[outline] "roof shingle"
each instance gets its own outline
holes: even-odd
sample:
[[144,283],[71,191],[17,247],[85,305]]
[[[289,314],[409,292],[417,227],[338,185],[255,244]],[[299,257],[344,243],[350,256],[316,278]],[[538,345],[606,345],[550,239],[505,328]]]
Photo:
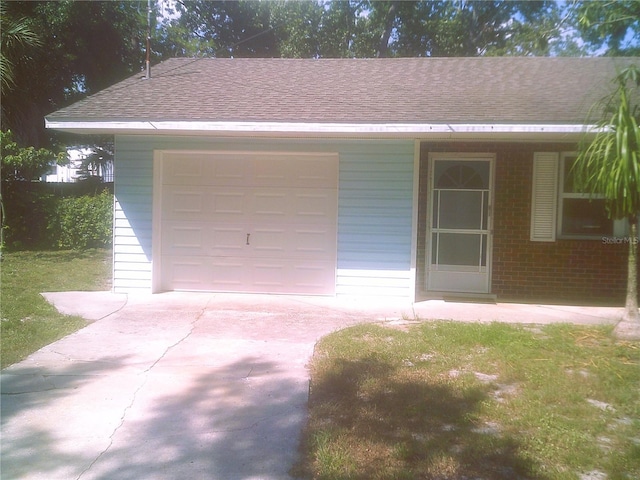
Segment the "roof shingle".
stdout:
[[640,63],[638,58],[459,57],[455,58],[332,59],[199,59],[177,58],[167,60],[152,68],[152,76],[149,80],[138,74],[70,106],[50,114],[46,119],[58,121],[168,121],[358,123],[472,123],[585,124],[590,107],[613,89],[612,80],[619,69],[633,62]]

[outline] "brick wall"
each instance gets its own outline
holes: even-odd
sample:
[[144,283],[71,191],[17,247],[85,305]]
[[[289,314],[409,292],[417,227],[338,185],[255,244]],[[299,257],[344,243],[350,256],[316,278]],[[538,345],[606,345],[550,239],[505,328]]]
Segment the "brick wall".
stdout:
[[500,143],[438,143],[424,142],[421,149],[418,261],[418,292],[424,293],[425,278],[426,218],[429,198],[427,193],[428,179],[427,157],[430,152],[488,152],[496,154],[495,171],[493,220],[494,233],[491,292],[497,295],[500,300],[519,300],[526,301],[610,304],[623,304],[626,290],[626,268],[628,244],[606,244],[601,240],[567,240],[559,239],[554,242],[530,242],[531,189],[532,185],[533,153],[537,151],[572,151],[576,145],[560,144]]

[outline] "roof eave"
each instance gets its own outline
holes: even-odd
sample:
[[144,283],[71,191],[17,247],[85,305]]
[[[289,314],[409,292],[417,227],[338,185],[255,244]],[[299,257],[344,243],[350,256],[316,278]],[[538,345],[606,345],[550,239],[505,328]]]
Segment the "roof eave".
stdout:
[[594,125],[575,124],[477,123],[339,123],[309,122],[228,122],[196,121],[139,121],[47,119],[44,120],[46,128],[81,134],[151,134],[206,135],[299,136],[349,136],[368,137],[453,138],[494,138],[498,136],[513,137],[519,136],[534,137],[576,137],[588,133],[595,133],[596,129]]

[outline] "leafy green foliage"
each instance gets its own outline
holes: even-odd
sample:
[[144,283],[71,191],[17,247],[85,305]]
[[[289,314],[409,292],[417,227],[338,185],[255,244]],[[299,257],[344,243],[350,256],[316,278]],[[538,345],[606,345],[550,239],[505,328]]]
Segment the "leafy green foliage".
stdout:
[[556,1],[492,1],[474,2],[457,0],[444,2],[422,1],[403,2],[358,0],[325,2],[317,0],[304,2],[268,1],[211,2],[203,0],[178,0],[177,6],[180,16],[163,24],[160,51],[172,54],[249,57],[302,57],[448,56],[503,55],[547,55],[554,49],[561,34],[560,8]]
[[112,237],[113,196],[107,189],[96,194],[94,185],[90,182],[74,184],[66,184],[64,189],[57,185],[34,182],[4,182],[2,186],[5,211],[3,239],[5,247],[11,250],[30,249],[51,249],[66,248],[81,249],[111,245]]
[[[293,57],[308,58],[398,56],[541,55],[632,54],[638,51],[639,25],[638,2],[634,0],[598,2],[580,1],[566,3],[551,1],[381,1],[363,0],[255,1],[214,2],[206,0],[175,0],[177,14],[158,21],[153,14],[152,61],[175,56]],[[43,116],[88,94],[92,94],[141,69],[145,57],[147,1],[62,1],[54,2],[2,1],[2,49],[3,87],[2,118],[3,128],[12,128],[20,144],[39,147],[50,144],[52,134],[42,127]]]
[[63,164],[69,160],[66,152],[57,152],[44,148],[37,149],[33,146],[25,147],[20,147],[14,140],[12,132],[9,130],[0,132],[0,154],[2,165],[2,181],[29,181],[38,180],[54,163]]
[[19,57],[29,61],[16,61],[13,66],[14,81],[2,99],[2,113],[3,129],[12,129],[20,145],[44,146],[49,144],[51,134],[45,131],[42,120],[43,116],[87,94],[92,94],[139,70],[144,60],[143,47],[146,34],[146,1],[100,1],[92,2],[63,0],[52,2],[15,1],[3,2],[8,18],[22,19],[32,32],[36,32],[41,45],[23,45]]
[[42,184],[29,182],[18,181],[14,182],[2,182],[2,202],[4,210],[2,227],[3,231],[3,248],[17,249],[28,248],[49,248],[53,246],[49,236],[48,227],[50,220],[55,214],[56,198],[53,193],[42,188]]
[[110,245],[112,241],[113,196],[107,189],[95,196],[86,195],[79,197],[62,198],[58,202],[55,215],[50,222],[50,228],[51,236],[57,239],[57,246],[61,248],[69,248],[79,250],[97,247],[104,247]]
[[[605,46],[609,55],[634,56],[640,54],[640,45],[637,44],[640,37],[640,2],[636,0],[581,1],[574,1],[570,5],[570,12],[577,21],[577,27],[584,40],[590,44],[592,48],[601,48]],[[635,43],[629,40],[635,38]]]
[[637,102],[638,94],[633,90],[640,91],[640,68],[634,65],[623,70],[615,79],[616,89],[612,96],[606,99],[604,108],[611,116],[598,122],[596,126],[598,130],[594,139],[585,139],[574,167],[576,185],[580,191],[604,195],[608,212],[611,218],[635,218],[640,212],[640,106]]
[[3,95],[7,93],[11,87],[15,87],[14,68],[16,62],[20,62],[26,60],[25,50],[29,47],[39,47],[41,42],[38,36],[30,27],[28,19],[23,17],[17,18],[8,13],[4,0],[0,5],[0,73],[1,91]]
[[640,107],[638,103],[640,88],[640,69],[635,64],[623,70],[615,79],[616,87],[614,93],[604,101],[604,112],[612,115],[596,123],[598,130],[594,138],[585,140],[580,147],[579,154],[574,165],[574,176],[578,190],[593,194],[597,193],[603,195],[609,217],[617,219],[627,218],[629,222],[631,239],[629,243],[627,289],[624,320],[634,322],[636,332],[624,332],[623,336],[640,336],[640,317],[638,311],[637,288],[637,224],[640,213]]

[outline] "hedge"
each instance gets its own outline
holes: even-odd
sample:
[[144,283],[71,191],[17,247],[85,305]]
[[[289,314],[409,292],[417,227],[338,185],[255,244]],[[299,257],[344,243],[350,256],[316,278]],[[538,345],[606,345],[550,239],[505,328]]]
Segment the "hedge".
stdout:
[[112,186],[103,184],[92,189],[80,185],[72,187],[38,183],[16,182],[3,183],[2,198],[5,210],[4,247],[15,249],[33,248],[44,249],[82,249],[109,246],[112,241],[113,195],[111,191]]
[[57,238],[57,246],[61,248],[82,249],[94,247],[102,247],[110,245],[112,240],[112,225],[113,197],[111,193],[106,190],[95,196],[83,196],[75,198],[62,198],[58,202],[55,216],[50,220],[50,229],[53,233],[52,238]]

